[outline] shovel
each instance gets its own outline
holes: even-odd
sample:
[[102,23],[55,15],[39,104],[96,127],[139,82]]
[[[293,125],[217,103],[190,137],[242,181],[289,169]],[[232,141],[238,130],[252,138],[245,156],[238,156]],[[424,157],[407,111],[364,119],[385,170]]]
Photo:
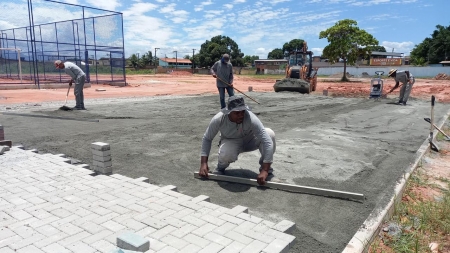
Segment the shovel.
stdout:
[[66,111],[70,111],[73,109],[67,106],[66,105],[68,97],[68,95],[71,87],[70,84],[66,95],[66,97],[65,102],[63,106],[58,109]]
[[[450,137],[443,131],[434,124],[433,123],[435,129],[436,128],[442,135],[443,133],[444,138],[446,141],[450,141]],[[431,122],[430,118],[425,118],[423,119],[429,123],[431,123]]]
[[430,132],[429,141],[431,150],[438,152],[439,152],[439,148],[438,147],[433,141],[433,128],[435,127],[434,122],[434,111],[435,97],[434,94],[431,98],[431,111],[430,128]]

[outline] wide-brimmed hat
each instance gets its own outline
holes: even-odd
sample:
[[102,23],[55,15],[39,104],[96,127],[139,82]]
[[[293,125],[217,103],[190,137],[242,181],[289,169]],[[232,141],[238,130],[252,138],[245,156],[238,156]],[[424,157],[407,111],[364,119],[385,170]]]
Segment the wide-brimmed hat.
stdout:
[[222,111],[224,114],[228,114],[233,111],[239,111],[250,110],[250,108],[246,105],[243,97],[237,96],[230,96],[228,100],[227,107],[222,109]]
[[396,69],[391,69],[388,74],[388,78],[389,77],[398,70]]

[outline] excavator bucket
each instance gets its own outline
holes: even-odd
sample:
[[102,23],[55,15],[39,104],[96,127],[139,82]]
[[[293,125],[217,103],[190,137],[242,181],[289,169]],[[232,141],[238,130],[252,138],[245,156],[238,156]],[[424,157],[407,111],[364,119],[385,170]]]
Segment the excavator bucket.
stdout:
[[277,92],[285,91],[298,92],[304,94],[309,94],[311,90],[310,85],[310,83],[306,81],[301,79],[291,78],[284,78],[284,79],[277,81],[274,86],[274,91]]

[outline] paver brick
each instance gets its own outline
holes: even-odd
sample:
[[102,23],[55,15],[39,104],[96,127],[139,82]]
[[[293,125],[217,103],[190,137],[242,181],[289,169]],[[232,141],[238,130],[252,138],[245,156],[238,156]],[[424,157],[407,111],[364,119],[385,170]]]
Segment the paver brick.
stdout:
[[126,232],[121,234],[117,237],[117,246],[123,249],[136,251],[140,252],[144,252],[150,249],[150,244],[149,240],[142,237],[141,236],[131,232]]
[[257,217],[249,214],[247,213],[241,213],[236,216],[237,217],[243,219],[247,221],[253,222],[253,223],[257,224],[263,221],[263,219]]
[[121,230],[126,229],[126,227],[114,221],[110,220],[106,222],[101,224],[104,227],[114,232],[120,231]]
[[188,234],[184,237],[183,238],[184,240],[192,244],[194,244],[202,248],[204,248],[210,244],[211,243],[210,241],[200,237],[193,234]]
[[16,235],[16,233],[8,228],[4,227],[0,227],[0,241],[6,238],[12,237],[12,236]]
[[42,248],[43,251],[47,253],[73,253],[70,250],[64,247],[57,243],[53,243],[53,244],[48,245]]
[[31,236],[18,241],[15,241],[7,246],[15,250],[17,250],[28,246],[33,244],[33,243],[41,240],[45,238],[45,236],[38,233],[36,233]]
[[46,246],[59,241],[69,236],[65,233],[64,232],[60,232],[60,233],[55,234],[47,237],[39,241],[33,243],[33,245],[34,245],[39,248],[42,248]]
[[145,237],[152,233],[156,231],[156,229],[152,227],[148,226],[146,226],[146,227],[136,232],[136,234],[141,235],[139,236]]
[[220,253],[238,253],[247,246],[239,242],[235,241],[233,241],[230,245],[226,246]]
[[295,227],[295,223],[287,220],[283,220],[281,221],[272,227],[274,229],[281,232],[286,233],[292,233]]
[[16,251],[18,253],[44,253],[44,252],[33,245],[29,245]]
[[220,235],[224,235],[228,232],[237,227],[238,226],[232,223],[227,222],[225,223],[214,230],[212,231]]
[[202,249],[198,246],[193,244],[190,244],[183,249],[183,253],[196,253],[200,251]]
[[94,150],[105,151],[110,150],[110,145],[108,143],[100,142],[93,142],[95,143],[91,143],[91,149]]
[[8,247],[3,247],[5,248],[0,248],[0,253],[15,253],[17,252],[13,250]]
[[238,225],[244,222],[245,221],[241,219],[230,215],[228,214],[223,214],[219,216],[219,218],[227,221],[228,222]]
[[71,236],[65,238],[57,242],[63,246],[65,246],[78,241],[82,241],[83,239],[93,235],[85,231],[78,233]]
[[234,229],[232,230],[234,231],[242,234],[246,234],[247,232],[248,231],[253,229],[256,225],[256,224],[249,221],[245,221],[239,225]]
[[25,220],[29,218],[30,218],[34,217],[25,211],[23,210],[19,210],[9,213],[8,214],[12,217],[20,221],[23,220]]
[[85,237],[82,241],[87,244],[90,245],[95,242],[102,240],[107,237],[115,233],[109,230],[105,229],[104,230],[97,232],[96,233],[91,235],[92,236]]
[[259,253],[269,245],[260,241],[254,240],[256,241],[254,241],[248,245],[243,249],[242,248],[241,253]]
[[147,218],[141,220],[141,222],[156,229],[161,229],[169,224],[167,224],[167,223],[151,217],[147,217]]
[[231,209],[226,212],[226,213],[230,215],[235,216],[239,215],[241,213],[248,213],[248,207],[246,207],[238,205]]
[[37,231],[41,234],[42,234],[47,237],[61,232],[61,231],[57,229],[53,226],[49,224],[48,224],[41,226],[35,229]]
[[200,196],[194,197],[191,201],[191,202],[196,203],[197,203],[201,201],[210,202],[210,197],[208,196],[202,195],[198,195]]
[[253,239],[242,234],[240,234],[232,230],[223,235],[226,237],[233,240],[233,241],[237,241],[243,243],[245,245],[246,245],[250,244],[253,240]]
[[184,209],[180,211],[179,211],[173,215],[171,216],[175,218],[181,219],[186,216],[189,215],[190,215],[195,212],[193,209],[186,208]]
[[176,230],[177,230],[177,228],[170,225],[168,225],[160,229],[149,235],[151,237],[159,240],[163,237],[167,235]]
[[208,233],[212,231],[218,227],[218,226],[208,223],[206,223],[206,224],[193,231],[192,232],[192,233],[201,237],[205,236]]
[[209,232],[202,238],[204,238],[212,242],[214,242],[221,245],[225,247],[229,245],[233,242],[232,240],[223,236],[213,232]]
[[160,219],[160,220],[170,216],[177,212],[177,211],[170,209],[166,209],[168,210],[165,210],[153,216],[154,218],[159,219]]
[[168,224],[173,226],[177,228],[180,228],[187,224],[186,222],[182,221],[179,219],[178,219],[170,216],[162,219],[161,220],[161,221],[166,222]]
[[91,244],[92,247],[103,253],[108,253],[117,248],[116,247],[114,244],[113,244],[105,240],[99,240],[101,241],[96,241],[96,242]]
[[245,235],[251,238],[265,243],[269,243],[273,241],[277,237],[271,236],[270,236],[266,234],[259,232],[258,232],[254,230],[248,230]]
[[148,240],[149,238],[150,244],[150,249],[158,252],[160,250],[167,246],[166,244],[156,239],[150,237],[146,237]]
[[135,220],[131,218],[120,222],[119,223],[121,224],[132,230],[137,231],[138,231],[146,227],[147,227],[147,225],[138,221]]
[[93,154],[93,161],[104,162],[111,161],[111,156],[109,155],[99,155]]
[[264,234],[275,237],[278,239],[280,239],[289,243],[289,244],[293,244],[295,237],[291,235],[284,233],[281,232],[273,229],[269,229],[269,230],[264,233]]
[[289,249],[289,242],[277,238],[269,244],[266,248],[264,248],[262,252],[265,253],[288,253]]
[[182,216],[181,220],[191,224],[199,227],[205,225],[207,222],[198,218],[197,218],[193,216],[188,215],[183,217]]
[[191,224],[187,224],[179,228],[171,233],[173,235],[179,238],[183,238],[184,237],[188,234],[197,229],[198,229],[198,227]]
[[160,240],[168,245],[169,245],[179,250],[184,250],[184,249],[189,243],[186,241],[182,239],[176,237],[170,234],[167,234],[167,235],[161,238]]

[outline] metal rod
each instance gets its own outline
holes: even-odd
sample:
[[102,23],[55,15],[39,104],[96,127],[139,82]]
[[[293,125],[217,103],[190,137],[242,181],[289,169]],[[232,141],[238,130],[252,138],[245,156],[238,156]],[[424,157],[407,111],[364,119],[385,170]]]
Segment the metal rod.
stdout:
[[42,118],[48,118],[52,119],[69,120],[80,121],[95,122],[99,122],[99,120],[97,119],[81,119],[64,117],[60,117],[43,115],[38,115],[24,114],[16,113],[2,112],[0,113],[4,115],[17,116],[31,117]]
[[117,12],[103,9],[97,8],[86,6],[74,4],[67,3],[61,2],[50,0],[44,0],[44,1],[57,3],[66,5],[70,5],[80,7],[92,9],[97,10],[113,13],[118,14],[122,14],[119,12]]
[[[324,196],[363,201],[365,198],[363,194],[341,191],[332,190],[328,189],[311,187],[305,186],[288,184],[266,181],[266,185],[259,185],[255,179],[242,178],[229,176],[220,175],[208,173],[208,178],[212,180],[221,181],[244,184],[248,185],[259,186],[276,189],[290,191],[310,194]],[[202,178],[198,172],[194,172],[194,178]]]

